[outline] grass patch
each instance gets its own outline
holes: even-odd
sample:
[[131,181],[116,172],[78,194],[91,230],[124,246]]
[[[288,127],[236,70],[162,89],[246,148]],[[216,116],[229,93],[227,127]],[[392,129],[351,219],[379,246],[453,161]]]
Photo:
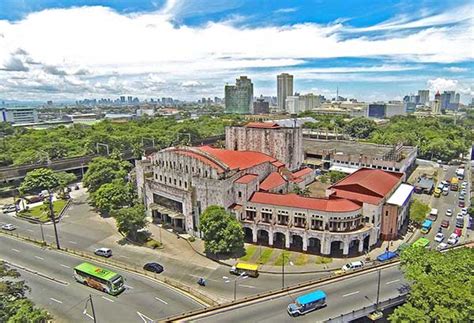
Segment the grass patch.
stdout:
[[282,251],[275,261],[273,265],[278,266],[282,266],[284,262],[284,266],[285,265],[289,264],[290,258],[290,252],[288,251]]
[[144,245],[147,247],[154,249],[156,249],[162,247],[162,244],[158,241],[150,238],[148,241],[146,241]]
[[273,250],[269,248],[264,248],[260,255],[259,260],[258,258],[257,263],[262,264],[266,264],[270,258],[272,254]]
[[245,253],[245,255],[240,258],[240,260],[245,261],[247,261],[252,258],[252,257],[255,253],[257,249],[258,248],[254,245],[250,245],[246,248]]
[[[21,212],[20,211],[19,216],[28,217],[36,219],[42,222],[46,222],[50,221],[49,209],[46,213],[43,209],[43,205],[40,205]],[[55,218],[57,218],[59,214],[65,206],[67,202],[66,200],[56,200],[54,201],[53,202],[53,207]]]
[[325,257],[317,256],[315,262],[317,264],[327,264],[332,262],[333,260],[333,259],[329,257]]
[[308,255],[302,253],[298,255],[298,256],[294,261],[294,265],[299,266],[301,266],[307,264],[308,260]]

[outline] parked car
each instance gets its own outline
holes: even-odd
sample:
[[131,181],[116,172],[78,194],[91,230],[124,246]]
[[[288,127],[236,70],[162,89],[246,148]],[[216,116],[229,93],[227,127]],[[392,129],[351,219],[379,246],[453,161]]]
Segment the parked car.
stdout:
[[464,219],[457,219],[456,222],[456,228],[463,228],[464,226]]
[[444,228],[448,228],[450,223],[449,222],[448,220],[443,220],[441,223],[441,227]]
[[449,187],[444,187],[442,193],[442,195],[447,196],[449,193]]
[[444,242],[441,242],[436,248],[436,250],[440,251],[447,248],[448,246],[448,244]]
[[468,208],[462,208],[461,211],[462,216],[463,215],[467,215]]
[[463,236],[462,235],[462,229],[460,228],[456,228],[454,231],[455,234],[459,237]]
[[146,263],[143,268],[145,270],[157,273],[159,273],[163,272],[164,269],[163,266],[157,263],[153,262],[149,263]]
[[12,231],[16,229],[16,228],[17,227],[12,224],[3,224],[2,227],[3,230]]
[[458,205],[460,208],[464,208],[465,206],[465,201],[463,200],[459,200]]
[[364,265],[365,264],[361,261],[355,261],[344,265],[341,269],[344,271],[347,271],[359,269],[363,267]]
[[453,213],[452,209],[447,209],[445,215],[449,217],[451,217]]
[[468,181],[464,181],[463,183],[462,181],[461,188],[464,189],[466,188],[468,183],[466,182]]
[[25,198],[25,200],[26,200],[28,204],[40,202],[44,200],[44,197],[39,195],[35,195],[30,197]]
[[7,213],[16,212],[17,210],[17,209],[16,205],[11,204],[4,206],[2,209],[3,213]]
[[390,251],[386,251],[378,256],[377,259],[378,261],[382,262],[390,260],[398,256],[399,255],[395,252]]
[[444,234],[440,232],[438,233],[437,233],[434,239],[437,242],[442,242],[444,239]]
[[448,244],[450,245],[454,245],[458,242],[459,238],[455,233],[452,233],[447,241]]
[[94,253],[95,254],[99,256],[105,257],[107,258],[112,256],[112,250],[108,248],[99,248],[95,250]]

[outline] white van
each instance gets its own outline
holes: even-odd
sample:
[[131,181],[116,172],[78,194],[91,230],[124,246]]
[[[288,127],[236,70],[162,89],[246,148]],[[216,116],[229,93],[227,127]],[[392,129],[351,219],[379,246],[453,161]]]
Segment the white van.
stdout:
[[361,261],[355,261],[344,265],[342,268],[343,271],[347,271],[359,269],[363,267],[364,265],[365,264]]
[[94,253],[99,256],[105,257],[107,258],[112,256],[112,250],[108,248],[99,248],[95,250]]

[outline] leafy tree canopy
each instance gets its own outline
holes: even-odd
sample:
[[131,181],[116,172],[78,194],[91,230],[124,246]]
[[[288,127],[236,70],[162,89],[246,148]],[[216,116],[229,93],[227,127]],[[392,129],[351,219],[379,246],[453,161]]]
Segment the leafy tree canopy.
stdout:
[[115,180],[125,178],[132,165],[128,162],[115,159],[102,157],[98,157],[93,159],[89,164],[88,169],[84,176],[84,186],[92,193],[96,191],[104,184],[110,183]]
[[133,201],[133,191],[131,185],[122,180],[116,180],[111,183],[107,183],[102,185],[98,190],[90,194],[90,199],[92,203],[101,213],[106,214],[112,213],[111,211],[119,209],[126,206],[132,205]]
[[136,239],[137,230],[145,228],[147,224],[145,210],[143,205],[137,204],[136,206],[123,208],[114,213],[113,215],[116,221],[118,230],[133,239]]
[[471,322],[474,309],[474,279],[471,271],[474,266],[474,250],[468,247],[443,253],[423,248],[407,248],[401,255],[401,267],[405,276],[412,286],[406,303],[396,309],[389,319],[393,322]]
[[52,170],[47,168],[39,168],[28,172],[20,186],[18,190],[22,193],[31,192],[37,192],[43,190],[53,190],[57,188],[60,184],[59,176]]
[[344,129],[346,133],[355,138],[364,139],[368,137],[377,127],[376,123],[372,120],[364,117],[359,117],[353,119],[346,125]]
[[238,253],[242,251],[244,247],[244,235],[242,227],[235,217],[226,211],[222,207],[213,205],[208,207],[202,214],[200,218],[200,229],[203,234],[203,239],[205,243],[205,251],[212,254],[225,254]]
[[419,225],[424,221],[430,210],[429,206],[416,199],[415,199],[410,206],[409,213],[409,219],[415,223]]

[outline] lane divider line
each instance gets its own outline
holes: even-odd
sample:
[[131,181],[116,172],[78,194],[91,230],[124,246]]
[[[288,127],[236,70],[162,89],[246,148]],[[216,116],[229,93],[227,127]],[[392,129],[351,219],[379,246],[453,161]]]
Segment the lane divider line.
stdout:
[[4,262],[11,266],[16,268],[27,272],[32,274],[37,275],[37,276],[55,283],[64,286],[68,286],[69,284],[70,283],[54,278],[42,273],[25,267],[11,262],[7,261],[4,260]]
[[390,281],[385,284],[388,285],[393,283],[398,282],[401,280],[399,279],[395,279],[397,280]]
[[360,291],[357,291],[343,295],[342,296],[342,297],[346,297],[358,294],[359,292],[360,294]]
[[60,304],[64,303],[63,302],[54,298],[51,298],[49,299]]
[[41,260],[43,260],[45,259],[39,256],[37,256],[35,255],[34,257]]
[[165,301],[157,297],[155,297],[155,299],[167,305],[169,304]]
[[115,301],[104,296],[102,296],[102,298],[108,301],[113,303]]

